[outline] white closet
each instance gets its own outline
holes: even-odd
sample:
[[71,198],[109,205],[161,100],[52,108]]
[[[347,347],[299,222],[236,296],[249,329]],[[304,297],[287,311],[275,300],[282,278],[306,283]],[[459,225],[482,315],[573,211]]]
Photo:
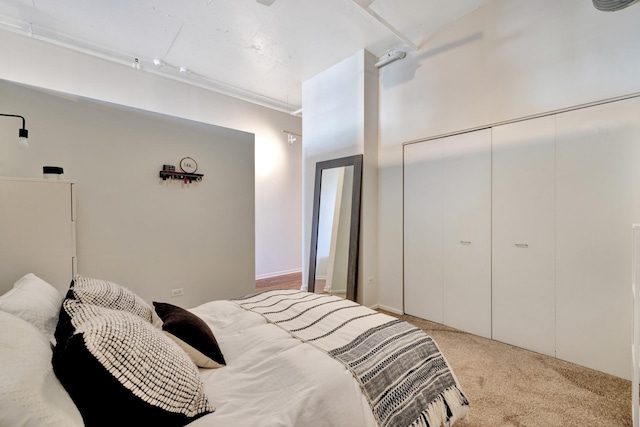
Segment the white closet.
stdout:
[[[492,131],[482,130],[405,146],[404,205],[405,312],[421,317],[628,379],[632,376],[630,357],[632,314],[632,300],[629,290],[632,269],[629,224],[640,222],[640,98],[636,97],[493,127]],[[484,181],[482,170],[490,170],[491,182]],[[487,138],[491,142],[490,157],[487,161]]]
[[72,183],[59,181],[0,178],[0,293],[9,290],[15,281],[27,273],[34,273],[64,293],[67,289],[75,271],[75,218]]
[[625,100],[573,111],[557,115],[556,149],[557,175],[557,236],[556,240],[557,322],[556,337],[558,358],[629,379],[631,375],[629,356],[632,316],[632,299],[629,292],[631,280],[631,247],[629,235],[629,225],[640,221],[640,98]]
[[555,116],[549,116],[493,128],[492,159],[492,322],[492,335],[494,339],[555,357]]
[[414,315],[487,337],[491,335],[491,131],[487,129],[405,147],[405,312]]
[[443,324],[443,250],[442,246],[443,232],[442,218],[443,212],[443,174],[442,151],[443,144],[439,140],[432,143],[423,143],[404,146],[404,311],[408,314]]
[[443,148],[443,307],[444,324],[485,337],[491,337],[491,129],[453,136],[442,140]]

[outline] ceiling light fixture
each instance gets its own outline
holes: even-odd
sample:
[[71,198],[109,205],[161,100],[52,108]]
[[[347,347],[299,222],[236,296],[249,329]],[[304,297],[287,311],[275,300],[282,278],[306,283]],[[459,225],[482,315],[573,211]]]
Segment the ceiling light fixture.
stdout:
[[380,68],[390,63],[403,58],[406,56],[406,52],[400,51],[389,51],[387,54],[380,58],[378,62],[375,63],[375,67]]
[[190,70],[187,68],[183,66],[182,65],[179,69],[180,74],[187,75],[191,74],[190,73]]
[[621,10],[639,1],[640,0],[593,0],[593,4],[595,8],[601,11],[611,12]]
[[141,66],[138,58],[134,58],[134,60],[132,64],[132,68],[137,69],[135,70],[140,70]]
[[297,136],[302,137],[302,135],[286,130],[284,130],[284,129],[280,131],[287,134],[287,140],[289,144],[289,145],[293,145],[293,143],[298,139],[294,136]]
[[157,58],[154,58],[153,61],[154,66],[158,68],[163,67],[165,65],[163,61]]
[[21,149],[25,149],[29,148],[28,137],[28,131],[25,127],[25,119],[23,116],[10,114],[4,114],[0,113],[0,116],[21,118],[22,120],[22,127],[23,128],[19,129],[19,134],[18,145]]

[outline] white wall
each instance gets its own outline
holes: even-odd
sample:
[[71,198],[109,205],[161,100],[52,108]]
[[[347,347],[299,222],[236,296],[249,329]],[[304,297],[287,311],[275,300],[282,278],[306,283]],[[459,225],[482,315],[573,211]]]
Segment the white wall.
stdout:
[[[315,166],[317,162],[363,153],[363,169],[360,256],[357,297],[358,301],[367,306],[376,306],[378,301],[375,279],[377,275],[377,89],[377,69],[373,66],[376,58],[364,50],[355,54],[316,76],[303,83],[303,103],[304,107],[303,124],[305,139],[303,150],[303,226],[304,233],[303,264],[303,287],[306,287],[308,272],[315,172]],[[374,284],[363,285],[369,277],[373,278]]]
[[262,278],[282,272],[300,271],[301,267],[301,181],[301,137],[293,146],[288,144],[282,128],[301,134],[301,119],[280,112],[128,67],[90,56],[10,32],[0,31],[0,55],[3,59],[0,74],[1,79],[86,97],[196,121],[249,132],[255,134],[256,240],[256,275]]
[[[134,290],[147,300],[170,301],[181,306],[190,307],[210,300],[244,295],[254,290],[255,247],[254,242],[254,136],[248,133],[79,98],[71,98],[0,80],[0,111],[16,111],[26,115],[31,145],[29,151],[20,150],[15,142],[18,125],[5,119],[0,128],[0,175],[42,179],[42,165],[63,166],[65,178],[75,183],[78,272],[83,275],[115,281]],[[197,172],[205,175],[201,183],[185,184],[180,181],[162,181],[158,176],[163,164],[178,165],[180,158],[191,156],[198,162]],[[171,298],[172,288],[184,288],[184,296]]]
[[[380,69],[379,100],[379,127],[369,128],[375,120],[363,120],[363,115],[375,115],[374,109],[362,107],[379,95],[368,77],[361,85],[357,54],[303,84],[305,153],[298,143],[288,146],[280,128],[301,132],[301,119],[211,92],[135,70],[7,32],[0,33],[0,54],[3,58],[0,78],[255,133],[256,137],[256,274],[261,275],[298,268],[308,263],[313,176],[315,161],[361,153],[365,145],[379,140],[377,157],[367,150],[365,168],[378,173],[365,173],[365,180],[374,178],[380,192],[363,200],[363,221],[377,223],[377,232],[365,236],[364,253],[379,246],[377,262],[370,263],[360,277],[373,277],[379,286],[368,286],[370,303],[380,302],[383,307],[402,311],[402,143],[588,102],[640,91],[640,57],[637,53],[640,41],[640,4],[615,13],[598,12],[588,0],[495,0],[432,35],[417,52],[409,52],[406,58]],[[300,180],[291,178],[303,174],[304,200],[294,201]],[[298,226],[294,214],[302,204],[304,219]],[[304,170],[296,171],[295,160],[304,156]],[[260,153],[278,153],[272,162]],[[375,201],[376,209],[364,206]],[[280,228],[285,221],[291,227]],[[379,131],[379,138],[369,137]],[[377,264],[376,272],[368,269]],[[285,189],[283,183],[293,185]]]
[[409,52],[406,58],[383,68],[380,73],[379,142],[379,247],[380,305],[402,311],[402,143],[554,110],[640,91],[640,4],[615,13],[602,13],[593,8],[591,1],[579,0],[497,0],[489,3],[432,35],[418,52]]

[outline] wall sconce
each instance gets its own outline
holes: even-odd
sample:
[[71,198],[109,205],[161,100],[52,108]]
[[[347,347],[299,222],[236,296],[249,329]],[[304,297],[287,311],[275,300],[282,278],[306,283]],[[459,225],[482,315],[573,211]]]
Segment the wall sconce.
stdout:
[[28,131],[25,127],[25,118],[19,115],[8,114],[4,114],[0,113],[0,116],[21,118],[22,120],[22,127],[23,128],[19,129],[19,133],[18,146],[22,149],[26,149],[29,147],[28,138]]
[[281,132],[289,134],[287,136],[287,140],[289,144],[289,145],[293,145],[293,143],[297,140],[296,136],[302,137],[302,135],[286,130],[282,129]]

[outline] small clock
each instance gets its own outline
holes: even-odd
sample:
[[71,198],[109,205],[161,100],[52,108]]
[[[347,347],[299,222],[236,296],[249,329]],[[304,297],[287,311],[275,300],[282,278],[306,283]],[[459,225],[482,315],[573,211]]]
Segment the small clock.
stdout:
[[181,159],[179,165],[181,169],[184,173],[195,173],[197,169],[197,163],[193,158],[189,157],[184,157],[186,158]]

